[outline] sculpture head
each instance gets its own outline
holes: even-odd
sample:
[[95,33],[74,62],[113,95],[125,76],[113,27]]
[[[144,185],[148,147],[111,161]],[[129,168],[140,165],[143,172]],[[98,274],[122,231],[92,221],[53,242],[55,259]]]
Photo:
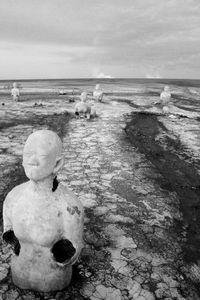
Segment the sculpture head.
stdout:
[[85,102],[87,99],[87,92],[83,91],[85,92],[82,92],[80,98],[82,102]]
[[97,84],[96,85],[95,89],[98,90],[99,90],[100,86],[101,85]]
[[52,131],[48,130],[38,130],[31,134],[28,138],[25,144],[23,154],[23,166],[27,177],[32,180],[37,182],[46,178],[53,174],[57,174],[57,173],[63,164],[62,147],[62,143],[60,139],[56,133]]
[[166,92],[170,92],[170,87],[168,85],[164,87],[164,91]]
[[13,84],[13,88],[17,88],[17,83],[15,81]]

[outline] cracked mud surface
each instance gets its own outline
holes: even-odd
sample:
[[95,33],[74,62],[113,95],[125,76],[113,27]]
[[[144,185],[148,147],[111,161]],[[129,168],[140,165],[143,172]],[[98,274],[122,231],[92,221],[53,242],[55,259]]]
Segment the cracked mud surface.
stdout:
[[[1,152],[1,196],[2,202],[7,191],[17,184],[25,180],[21,166],[21,152],[25,140],[37,123],[36,128],[50,128],[56,130],[63,140],[65,151],[65,164],[58,178],[63,183],[73,190],[82,202],[85,208],[85,230],[84,235],[85,245],[79,260],[74,267],[74,273],[72,283],[66,290],[52,293],[35,293],[31,291],[23,291],[17,288],[12,284],[9,266],[11,251],[6,245],[1,242],[0,291],[0,299],[59,299],[124,300],[183,299],[194,300],[199,299],[200,270],[197,260],[189,263],[185,261],[183,248],[187,239],[187,231],[183,222],[184,214],[180,209],[181,195],[173,188],[169,189],[167,180],[152,158],[156,154],[161,159],[154,146],[144,149],[148,128],[148,122],[143,122],[147,127],[142,131],[136,116],[134,120],[131,113],[134,109],[126,103],[109,102],[95,105],[99,116],[89,121],[81,119],[69,118],[61,106],[58,101],[56,111],[58,115],[54,115],[55,106],[43,108],[31,108],[35,118],[30,118],[30,107],[20,112],[14,110],[12,106],[6,110],[10,112],[8,120],[12,126],[2,125],[0,146]],[[151,139],[157,139],[157,143],[161,148],[163,141],[160,129],[156,132],[157,119],[155,124]],[[72,108],[72,104],[65,104],[65,111]],[[159,117],[160,123],[166,122],[166,117]],[[56,121],[60,119],[60,126],[56,128]],[[46,120],[54,120],[52,123]]]

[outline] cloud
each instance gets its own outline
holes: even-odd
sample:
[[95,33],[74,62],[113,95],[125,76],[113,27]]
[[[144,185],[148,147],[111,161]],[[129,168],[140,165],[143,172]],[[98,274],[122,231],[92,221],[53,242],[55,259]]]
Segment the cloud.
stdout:
[[104,78],[113,78],[113,76],[103,73],[105,72],[100,71],[100,67],[96,67],[98,66],[94,67],[93,66],[92,70],[91,74],[92,72],[92,77],[95,78],[103,79]]
[[158,79],[162,77],[158,74],[160,73],[153,74],[149,74],[149,73],[145,75],[145,78],[149,78],[149,79],[151,78]]
[[[200,59],[194,64],[194,56],[198,54],[200,46],[200,20],[199,16],[200,6],[200,0],[125,0],[84,0],[9,0],[1,2],[0,19],[0,39],[2,47],[0,47],[0,62],[1,76],[3,76],[2,72],[5,68],[4,57],[8,57],[7,64],[9,71],[17,73],[18,69],[12,67],[11,62],[18,58],[18,64],[23,66],[26,62],[27,70],[30,74],[35,62],[38,67],[38,74],[40,74],[39,61],[48,61],[48,74],[59,74],[58,64],[60,68],[60,74],[69,74],[62,67],[70,71],[78,77],[82,74],[86,77],[93,76],[111,74],[115,77],[141,77],[162,75],[162,77],[181,77],[187,73],[187,77],[194,76],[199,77]],[[90,71],[95,68],[99,68],[95,75]],[[33,75],[37,74],[36,67]],[[27,60],[31,63],[27,65]]]
[[100,73],[95,77],[100,79],[107,78],[114,78],[112,76],[108,75],[106,75],[102,72]]

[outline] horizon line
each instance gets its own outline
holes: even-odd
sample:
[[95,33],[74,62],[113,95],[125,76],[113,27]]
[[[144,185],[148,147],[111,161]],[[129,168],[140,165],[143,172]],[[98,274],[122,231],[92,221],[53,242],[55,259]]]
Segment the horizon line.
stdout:
[[18,78],[20,79],[14,78],[4,79],[0,79],[0,81],[26,81],[47,80],[85,80],[142,80],[140,79],[149,81],[152,80],[189,80],[200,80],[200,78],[157,78],[135,77],[115,77],[109,78],[85,77],[76,77],[72,78],[25,78]]

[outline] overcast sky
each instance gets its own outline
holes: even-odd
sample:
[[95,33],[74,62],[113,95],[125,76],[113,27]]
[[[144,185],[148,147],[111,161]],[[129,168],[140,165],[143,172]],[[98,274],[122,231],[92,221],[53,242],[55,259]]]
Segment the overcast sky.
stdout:
[[200,0],[0,0],[0,79],[29,78],[63,78],[100,77],[109,76],[113,77],[176,78],[200,78]]

